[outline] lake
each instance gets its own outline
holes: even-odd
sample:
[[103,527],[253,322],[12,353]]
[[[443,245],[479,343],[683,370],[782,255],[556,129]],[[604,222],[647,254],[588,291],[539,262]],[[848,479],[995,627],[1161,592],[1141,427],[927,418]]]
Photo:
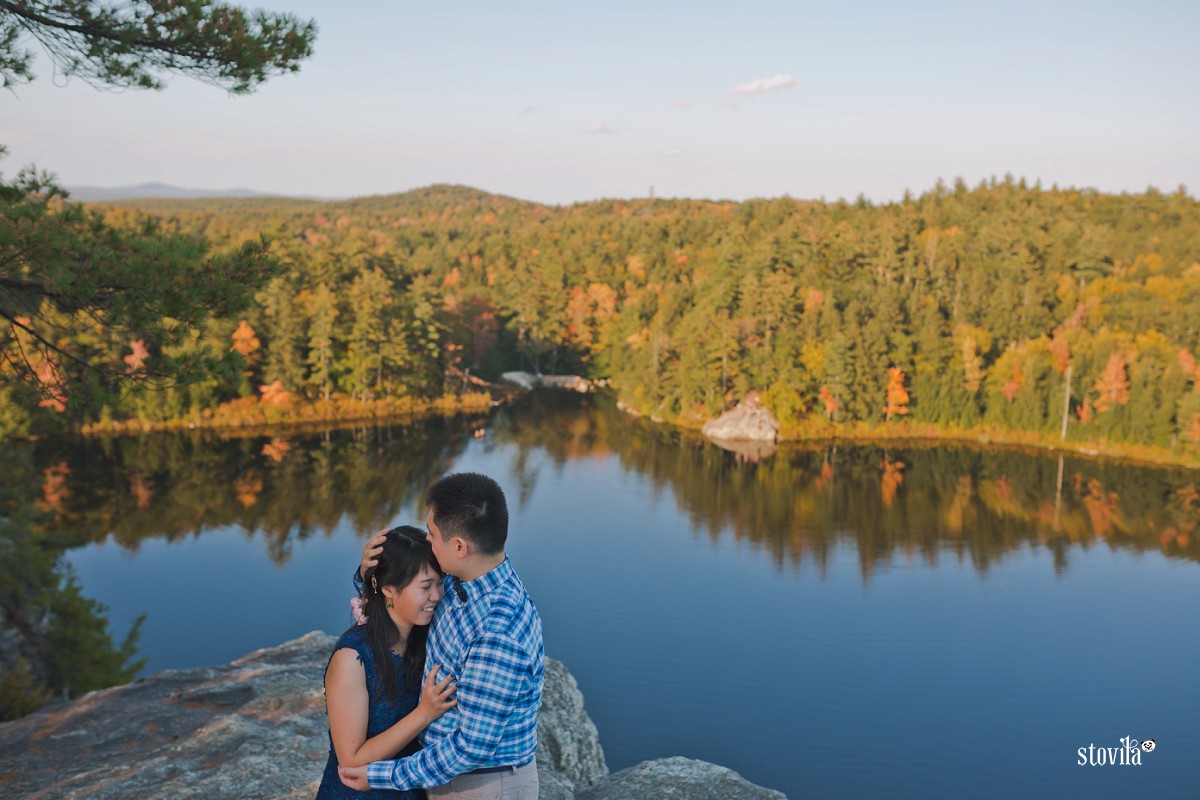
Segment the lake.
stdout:
[[[649,758],[682,755],[726,765],[754,782],[801,797],[1195,798],[1200,790],[1192,758],[1200,749],[1200,629],[1190,615],[1200,609],[1200,474],[1009,450],[932,445],[787,447],[755,461],[683,433],[624,416],[602,397],[539,393],[490,415],[321,433],[223,439],[195,434],[41,442],[31,456],[46,484],[40,502],[70,544],[67,554],[86,595],[106,603],[118,637],[143,612],[146,671],[220,663],[318,628],[336,634],[349,624],[350,577],[366,534],[395,523],[422,523],[421,494],[428,482],[448,471],[480,471],[497,478],[508,494],[512,519],[508,553],[542,612],[547,654],[566,663],[578,680],[613,771]],[[1100,749],[1121,747],[1121,737],[1156,740],[1139,765],[1080,765]]]

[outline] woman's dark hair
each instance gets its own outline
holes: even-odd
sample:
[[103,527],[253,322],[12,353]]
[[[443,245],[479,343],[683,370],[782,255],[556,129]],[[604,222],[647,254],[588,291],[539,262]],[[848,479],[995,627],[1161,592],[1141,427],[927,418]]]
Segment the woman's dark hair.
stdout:
[[[377,565],[364,576],[362,612],[366,615],[365,638],[374,656],[383,699],[390,701],[396,700],[397,683],[394,664],[390,654],[391,648],[400,640],[400,633],[386,610],[387,599],[382,590],[386,586],[402,589],[418,577],[424,566],[429,566],[438,576],[442,573],[426,537],[425,532],[412,526],[398,526],[387,533]],[[419,691],[422,683],[428,626],[413,626],[405,646],[407,662],[405,681],[410,690]]]

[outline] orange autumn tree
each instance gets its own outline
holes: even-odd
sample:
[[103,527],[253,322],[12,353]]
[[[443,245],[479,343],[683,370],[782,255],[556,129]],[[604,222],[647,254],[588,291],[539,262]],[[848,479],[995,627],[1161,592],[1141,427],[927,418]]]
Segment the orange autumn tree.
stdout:
[[123,361],[127,364],[127,373],[133,374],[141,370],[145,362],[150,354],[146,347],[143,338],[130,342],[131,353],[123,357]]
[[232,342],[231,351],[236,352],[243,357],[248,366],[253,364],[257,357],[261,344],[254,330],[245,320],[241,320],[231,337]]
[[1110,356],[1102,373],[1094,386],[1098,396],[1094,405],[1097,412],[1105,412],[1118,405],[1125,405],[1129,400],[1129,381],[1126,370],[1126,362],[1123,353],[1117,351]]
[[232,345],[229,351],[239,353],[248,369],[242,374],[248,379],[252,377],[253,369],[260,359],[260,353],[261,343],[254,330],[245,320],[241,320],[237,328],[231,336]]
[[908,413],[907,405],[910,398],[905,386],[905,373],[898,367],[891,367],[888,371],[888,383],[886,389],[886,404],[884,410],[888,422],[896,415],[903,415]]
[[818,395],[818,400],[823,404],[826,414],[830,420],[833,420],[838,409],[838,399],[831,391],[828,386],[822,386]]

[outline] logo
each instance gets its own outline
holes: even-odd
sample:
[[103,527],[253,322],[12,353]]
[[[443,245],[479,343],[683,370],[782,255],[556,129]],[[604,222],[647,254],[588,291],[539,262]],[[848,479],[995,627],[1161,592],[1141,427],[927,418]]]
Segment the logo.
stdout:
[[1151,753],[1156,747],[1156,742],[1152,739],[1140,740],[1128,736],[1120,738],[1120,745],[1115,747],[1096,746],[1093,742],[1086,747],[1077,748],[1077,766],[1142,766],[1142,753]]

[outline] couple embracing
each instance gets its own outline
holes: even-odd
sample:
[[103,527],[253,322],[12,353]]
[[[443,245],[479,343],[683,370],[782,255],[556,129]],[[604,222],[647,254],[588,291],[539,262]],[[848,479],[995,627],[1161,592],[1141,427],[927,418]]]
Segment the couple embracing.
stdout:
[[462,473],[442,477],[427,490],[427,532],[408,525],[375,534],[367,543],[355,577],[357,624],[339,638],[324,678],[332,748],[316,800],[417,800],[447,798],[493,798],[497,800],[537,800],[538,780],[534,758],[537,741],[537,715],[543,687],[544,657],[541,622],[533,603],[505,554],[509,514],[503,492],[495,481],[480,474]]

